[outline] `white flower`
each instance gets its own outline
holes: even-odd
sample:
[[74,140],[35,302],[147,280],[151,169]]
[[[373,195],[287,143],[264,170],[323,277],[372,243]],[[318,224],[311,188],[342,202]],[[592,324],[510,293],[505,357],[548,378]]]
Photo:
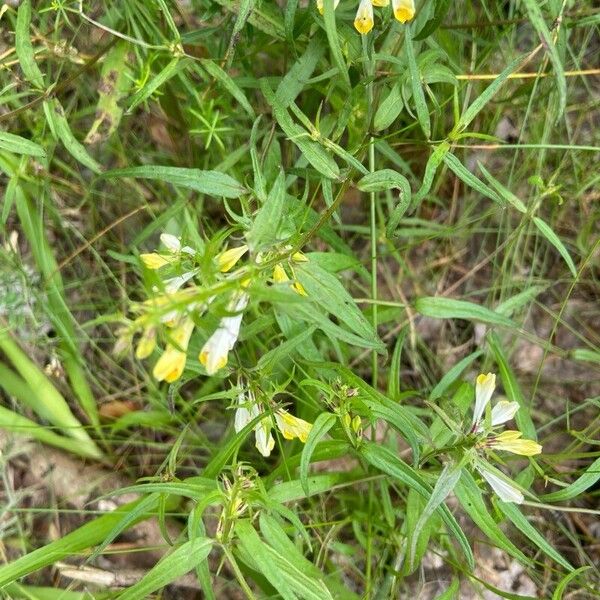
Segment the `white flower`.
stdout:
[[199,271],[199,269],[193,269],[182,274],[182,275],[171,278],[163,281],[166,294],[171,294],[177,291],[186,283],[196,275]]
[[172,253],[177,253],[181,252],[192,255],[196,252],[188,246],[182,247],[180,239],[173,235],[168,233],[164,233],[160,235],[160,239],[163,245]]
[[354,25],[358,32],[364,35],[370,32],[373,27],[374,23],[373,4],[372,6],[371,0],[360,0],[359,6],[355,18]]
[[392,5],[395,18],[402,23],[405,23],[413,18],[415,14],[415,9],[414,0],[392,0]]
[[481,374],[477,377],[476,382],[475,409],[474,407],[472,426],[472,431],[476,431],[479,426],[487,405],[489,403],[495,387],[495,374],[489,372],[487,375]]
[[504,400],[499,402],[492,408],[491,415],[491,425],[494,427],[505,423],[512,420],[519,408],[519,404],[516,402],[511,402]]
[[[261,404],[256,401],[252,390],[247,390],[247,398],[242,391],[238,396],[238,407],[235,414],[234,427],[236,432],[241,431],[245,426],[264,412]],[[254,429],[255,435],[255,446],[263,456],[268,457],[274,447],[275,441],[270,432],[271,427],[270,418],[266,417],[255,425]]]
[[481,462],[477,464],[477,469],[493,490],[499,497],[502,501],[521,504],[524,500],[523,494],[513,485],[503,478],[495,474],[485,462]]
[[244,309],[247,305],[249,296],[245,293],[240,294],[231,311],[238,314],[222,318],[217,329],[205,343],[200,353],[199,358],[200,363],[204,366],[208,375],[212,375],[227,365],[228,358],[228,354],[235,344],[238,338]]

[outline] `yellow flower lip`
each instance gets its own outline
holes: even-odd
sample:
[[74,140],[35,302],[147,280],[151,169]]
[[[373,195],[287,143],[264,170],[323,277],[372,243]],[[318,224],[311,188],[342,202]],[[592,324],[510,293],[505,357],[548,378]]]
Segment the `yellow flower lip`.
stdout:
[[140,258],[145,266],[151,270],[155,270],[159,269],[164,266],[170,264],[174,261],[173,257],[163,255],[156,253],[145,253],[140,255]]
[[507,430],[497,435],[489,437],[486,444],[493,449],[502,450],[515,454],[525,456],[533,456],[542,453],[542,446],[533,440],[525,439],[521,439],[523,432],[512,430]]
[[248,250],[248,245],[243,245],[241,246],[229,249],[223,252],[217,256],[217,261],[219,268],[220,272],[227,272],[231,270]]
[[394,15],[397,20],[402,23],[405,23],[413,19],[415,14],[415,9],[414,0],[392,0],[392,3]]
[[372,29],[374,24],[373,7],[371,0],[361,0],[356,15],[354,22],[354,25],[357,31],[362,35],[368,34]]
[[276,423],[284,438],[290,440],[297,438],[304,443],[305,443],[312,428],[312,424],[293,415],[284,409],[281,409],[274,413]]

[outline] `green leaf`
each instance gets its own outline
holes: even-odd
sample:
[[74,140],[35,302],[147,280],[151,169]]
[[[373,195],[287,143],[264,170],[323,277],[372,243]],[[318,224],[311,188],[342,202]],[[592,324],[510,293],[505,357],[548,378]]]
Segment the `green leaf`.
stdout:
[[154,165],[146,165],[144,166],[115,169],[101,174],[101,178],[122,178],[126,177],[157,180],[177,186],[191,189],[204,194],[229,198],[237,198],[246,192],[245,188],[229,175],[216,171],[207,171],[196,169]]
[[565,591],[570,582],[577,578],[581,574],[593,567],[586,565],[575,570],[565,576],[556,587],[552,596],[552,600],[562,600]]
[[335,317],[357,335],[376,346],[379,352],[384,352],[385,348],[371,324],[357,306],[353,299],[346,290],[337,277],[329,273],[317,265],[310,262],[299,264],[296,268],[296,275],[308,294],[309,298]]
[[459,133],[466,129],[483,108],[490,102],[510,75],[518,69],[525,60],[529,58],[529,54],[519,57],[511,62],[499,75],[473,102],[460,117],[454,131]]
[[[426,500],[430,499],[432,491],[430,486],[422,479],[418,473],[388,449],[371,442],[363,442],[360,451],[364,458],[375,467],[402,482],[419,493]],[[441,504],[436,508],[451,533],[455,536],[471,569],[474,569],[474,558],[468,541],[464,533],[445,504]]]
[[556,46],[553,41],[551,32],[545,22],[541,11],[539,2],[536,0],[523,0],[527,10],[529,18],[533,26],[538,33],[543,43],[544,49],[548,54],[554,70],[558,95],[558,107],[557,120],[562,116],[566,107],[567,91],[566,79],[562,62]]
[[202,537],[198,537],[183,544],[164,557],[151,569],[146,573],[142,579],[116,597],[120,600],[145,600],[154,592],[161,589],[173,581],[194,569],[208,556],[212,547],[212,540]]
[[324,10],[323,16],[326,32],[333,60],[338,69],[338,72],[346,88],[350,87],[350,80],[347,67],[343,56],[336,27],[334,4],[334,0],[323,0]]
[[93,158],[88,153],[85,147],[75,138],[64,112],[63,108],[57,99],[54,98],[44,102],[44,109],[46,117],[52,130],[68,152],[79,162],[98,175],[102,170],[100,164]]
[[509,503],[499,500],[497,503],[501,511],[513,524],[525,538],[534,544],[543,552],[553,560],[569,571],[573,571],[574,567],[557,551],[552,547],[541,533],[531,524],[514,503]]
[[154,77],[148,81],[145,85],[134,94],[126,110],[129,114],[133,109],[146,100],[155,92],[167,81],[191,64],[188,60],[181,60],[176,56]]
[[560,239],[546,222],[542,219],[538,217],[533,217],[533,221],[540,232],[546,239],[560,254],[566,263],[574,278],[577,278],[577,269],[568,251]]
[[589,362],[600,363],[600,352],[587,349],[580,348],[572,351],[570,356],[575,360]]
[[337,420],[337,416],[332,413],[326,412],[319,415],[314,422],[302,452],[300,467],[300,479],[307,498],[309,495],[308,470],[310,465],[310,459],[315,448],[319,442],[335,424]]
[[431,155],[426,165],[422,183],[414,198],[414,202],[415,208],[423,200],[430,190],[436,173],[439,166],[443,160],[445,155],[450,150],[450,145],[446,142],[441,142],[435,149]]
[[409,329],[408,325],[402,328],[398,335],[390,363],[388,380],[387,393],[388,397],[393,400],[398,401],[400,397],[401,389],[400,383],[401,379],[401,360],[404,343]]
[[31,0],[23,0],[19,6],[15,31],[15,49],[22,70],[27,80],[36,87],[40,89],[44,88],[44,77],[36,62],[32,44],[30,39],[31,5]]
[[543,495],[541,498],[545,502],[564,502],[575,498],[582,494],[600,479],[600,457],[592,463],[578,479],[566,487],[558,491]]
[[473,362],[483,354],[483,350],[479,349],[462,359],[449,370],[432,390],[429,396],[429,400],[432,402],[441,397],[451,385],[455,382],[465,369],[469,367]]
[[[319,36],[314,36],[310,41],[304,53],[294,64],[288,71],[277,88],[276,93],[276,97],[282,108],[286,108],[290,106],[305,87],[319,61],[323,56],[325,50],[325,46]],[[292,3],[288,2],[288,6]]]
[[498,547],[504,550],[509,554],[524,564],[529,565],[530,561],[508,538],[500,528],[489,513],[486,506],[481,493],[475,481],[470,473],[463,469],[460,479],[454,489],[456,495],[462,507],[481,531]]
[[0,150],[5,150],[17,154],[21,154],[38,157],[43,159],[46,158],[46,152],[41,146],[23,137],[6,132],[0,131]]
[[451,464],[447,464],[440,474],[415,527],[410,533],[411,537],[411,542],[408,557],[408,562],[410,571],[414,570],[415,565],[414,560],[416,555],[417,543],[420,534],[429,519],[452,491],[460,478],[462,469],[460,465]]
[[284,205],[286,197],[285,182],[285,176],[283,170],[281,170],[265,202],[260,208],[256,214],[253,224],[247,235],[250,247],[254,250],[260,250],[262,246],[273,244],[278,238],[278,234],[283,214]]
[[427,140],[431,138],[431,125],[429,113],[421,81],[421,76],[416,62],[412,40],[412,24],[404,28],[405,34],[405,50],[409,67],[410,79],[415,106],[419,123],[424,134]]
[[489,198],[501,206],[505,206],[503,201],[496,192],[479,179],[472,173],[451,153],[447,153],[444,157],[444,162],[457,177],[466,184],[481,194]]
[[400,85],[394,85],[390,90],[388,94],[380,103],[374,117],[374,127],[375,131],[380,131],[391,126],[398,116],[404,107],[402,97]]
[[523,202],[515,195],[491,175],[481,162],[478,162],[478,166],[481,171],[492,187],[493,187],[500,197],[510,204],[519,211],[523,213],[527,213],[527,208]]
[[506,317],[485,307],[470,302],[442,297],[423,297],[416,300],[414,307],[416,311],[425,316],[441,319],[449,319],[453,318],[477,321],[494,325],[511,328],[516,328],[516,324]]
[[223,87],[240,105],[248,114],[252,118],[254,118],[255,114],[253,109],[243,91],[229,75],[218,65],[213,61],[209,59],[199,59],[202,66],[208,73],[212,77],[220,83]]
[[286,341],[281,343],[275,348],[262,355],[255,368],[263,373],[272,371],[275,368],[283,361],[288,359],[293,356],[293,352],[307,340],[312,336],[317,327],[312,326],[304,329],[297,335]]
[[287,110],[279,101],[271,89],[266,79],[261,79],[260,83],[263,94],[272,108],[275,119],[288,138],[297,146],[304,157],[319,173],[331,179],[338,179],[340,174],[338,165],[335,161],[319,143],[311,138],[308,132],[293,121]]
[[425,39],[433,34],[438,29],[446,15],[451,5],[450,0],[438,0],[435,2],[434,17],[427,21],[418,33],[412,38],[416,41],[420,41]]

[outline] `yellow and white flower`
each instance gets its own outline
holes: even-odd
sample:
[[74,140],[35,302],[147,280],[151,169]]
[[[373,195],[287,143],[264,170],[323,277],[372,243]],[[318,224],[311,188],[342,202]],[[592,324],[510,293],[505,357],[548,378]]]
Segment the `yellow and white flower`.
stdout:
[[[321,15],[324,13],[324,5],[323,0],[316,0],[317,9]],[[339,4],[340,0],[333,0],[334,11],[335,10]]]
[[235,315],[222,318],[217,329],[205,343],[199,355],[199,361],[205,368],[208,375],[212,375],[227,365],[229,351],[233,348],[238,337],[243,316],[243,311],[247,305],[249,296],[245,293],[241,293],[231,307],[231,311]]
[[489,436],[484,440],[484,445],[495,450],[501,450],[524,456],[533,456],[542,453],[542,446],[533,440],[525,439],[521,439],[522,432],[514,430],[508,430],[498,434]]
[[401,23],[405,23],[413,19],[415,14],[415,9],[414,0],[392,0],[392,6],[395,18]]
[[365,35],[370,32],[373,27],[374,23],[373,5],[371,0],[360,0],[354,23],[355,28],[361,35]]
[[[246,393],[241,392],[238,396],[238,407],[235,414],[234,427],[236,432],[240,431],[252,421],[264,412],[262,404],[256,401],[254,394],[249,388]],[[264,457],[268,457],[274,447],[275,441],[271,433],[271,418],[267,416],[260,421],[254,426],[255,438],[255,446]]]
[[148,325],[143,329],[141,337],[136,347],[135,355],[137,359],[142,360],[150,356],[156,346],[156,328],[152,325]]
[[194,321],[189,317],[184,317],[181,321],[170,333],[170,341],[167,345],[165,350],[157,362],[153,370],[154,377],[159,381],[174,382],[181,376],[185,367],[187,356],[187,350],[190,338],[194,328]]
[[295,416],[283,409],[280,409],[275,412],[275,420],[278,428],[285,439],[291,440],[297,438],[302,442],[305,443],[312,428],[312,424]]
[[144,253],[139,256],[146,267],[152,270],[157,270],[166,265],[172,264],[178,260],[180,253],[188,254],[193,256],[195,252],[192,247],[186,246],[182,247],[181,242],[177,237],[171,234],[164,233],[160,235],[160,240],[167,250],[168,254],[159,253],[155,252],[151,253]]
[[476,380],[476,386],[475,405],[473,413],[472,426],[472,431],[478,430],[485,410],[491,399],[495,386],[496,375],[492,373],[488,373],[487,375],[481,373]]

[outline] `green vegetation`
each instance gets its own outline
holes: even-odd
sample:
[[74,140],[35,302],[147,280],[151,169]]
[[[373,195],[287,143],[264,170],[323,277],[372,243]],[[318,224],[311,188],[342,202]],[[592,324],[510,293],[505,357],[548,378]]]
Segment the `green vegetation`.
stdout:
[[[7,1],[0,8],[0,437],[0,597],[38,599],[250,598],[316,599],[600,597],[598,505],[600,407],[600,204],[598,166],[600,14],[594,2],[399,0],[386,1],[144,0],[81,2],[67,0]],[[157,531],[152,543],[135,533],[142,524]]]

